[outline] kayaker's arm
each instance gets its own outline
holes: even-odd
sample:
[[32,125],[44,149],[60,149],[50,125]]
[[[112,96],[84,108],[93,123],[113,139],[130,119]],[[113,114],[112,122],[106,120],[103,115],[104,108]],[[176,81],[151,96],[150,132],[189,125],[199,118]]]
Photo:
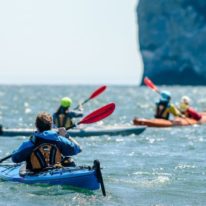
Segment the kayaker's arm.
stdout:
[[171,104],[169,109],[170,113],[172,113],[175,117],[179,116],[180,118],[182,116],[181,112],[174,106],[176,105]]
[[61,136],[65,137],[72,142],[80,147],[79,143],[74,139],[71,137],[67,135],[67,130],[63,127],[59,128],[58,127],[58,132]]
[[73,138],[71,137],[67,137],[68,141],[69,140],[80,147],[79,143]]
[[23,142],[17,150],[13,151],[12,156],[12,158],[11,156],[13,162],[18,163],[25,161],[29,158],[30,155],[34,148],[34,144],[30,141],[25,141],[27,142]]
[[72,119],[73,118],[83,117],[83,112],[81,111],[69,111],[67,114],[68,117]]
[[67,139],[67,138],[60,136],[59,137],[61,142],[59,146],[60,146],[61,150],[61,153],[65,156],[70,156],[75,155],[81,152],[82,150],[79,144],[72,138]]

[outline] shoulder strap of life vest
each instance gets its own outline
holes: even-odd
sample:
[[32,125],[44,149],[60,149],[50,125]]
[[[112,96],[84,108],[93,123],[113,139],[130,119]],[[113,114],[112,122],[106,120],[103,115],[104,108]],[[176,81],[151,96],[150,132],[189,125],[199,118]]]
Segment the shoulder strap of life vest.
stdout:
[[41,170],[49,167],[53,167],[56,164],[60,164],[61,162],[61,153],[55,144],[54,144],[45,143],[41,144],[34,149],[30,157],[30,163],[32,168],[30,169],[35,170]]

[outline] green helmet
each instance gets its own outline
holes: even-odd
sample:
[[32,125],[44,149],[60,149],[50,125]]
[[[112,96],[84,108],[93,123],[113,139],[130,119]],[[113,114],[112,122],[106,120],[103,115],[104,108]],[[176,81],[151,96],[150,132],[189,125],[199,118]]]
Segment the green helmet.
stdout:
[[63,97],[65,98],[62,98],[60,103],[62,107],[66,108],[71,106],[72,102],[73,101],[69,98],[67,97]]

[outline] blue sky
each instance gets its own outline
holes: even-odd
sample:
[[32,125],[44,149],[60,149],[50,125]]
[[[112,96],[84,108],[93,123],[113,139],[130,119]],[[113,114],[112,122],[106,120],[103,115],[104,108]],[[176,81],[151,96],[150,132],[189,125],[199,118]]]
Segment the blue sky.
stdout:
[[138,84],[142,74],[142,60],[138,52],[136,14],[135,10],[137,4],[137,0],[55,0],[17,0],[12,0],[8,1],[0,1],[0,54],[1,58],[0,65],[0,83],[15,84],[85,84]]

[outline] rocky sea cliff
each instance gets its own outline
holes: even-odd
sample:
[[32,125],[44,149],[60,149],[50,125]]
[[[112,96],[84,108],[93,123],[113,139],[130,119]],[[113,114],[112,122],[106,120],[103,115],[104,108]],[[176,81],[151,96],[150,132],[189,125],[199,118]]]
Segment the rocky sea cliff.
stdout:
[[206,1],[202,0],[152,0],[154,1],[146,0],[139,0],[137,10],[139,29],[139,37],[140,49],[144,64],[144,76],[148,76],[150,78],[157,84],[176,85],[174,84],[185,85],[206,85],[206,38]]

